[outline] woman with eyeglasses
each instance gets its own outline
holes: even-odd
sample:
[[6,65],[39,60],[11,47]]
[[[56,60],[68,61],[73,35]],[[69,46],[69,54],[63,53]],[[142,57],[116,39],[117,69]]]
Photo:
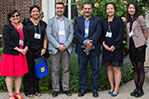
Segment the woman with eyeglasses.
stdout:
[[[22,76],[26,73],[28,73],[28,69],[26,57],[26,53],[28,50],[28,46],[25,45],[27,45],[26,36],[23,30],[23,26],[20,22],[20,13],[16,10],[11,10],[8,14],[8,18],[9,24],[4,25],[4,27],[2,33],[4,40],[4,45],[1,59],[0,66],[0,76],[6,76],[6,83],[7,89],[9,93],[8,98],[11,99],[23,99],[23,98],[20,94],[21,80],[21,76]],[[12,91],[13,85],[13,80],[14,78],[15,86],[15,94],[13,94],[13,89]]]
[[103,44],[102,42],[103,47],[102,60],[104,66],[107,66],[107,70],[108,78],[110,85],[111,88],[109,92],[107,93],[114,97],[118,95],[119,91],[119,87],[121,80],[121,75],[120,66],[124,65],[123,64],[123,43],[124,29],[124,24],[121,18],[119,18],[115,16],[116,8],[114,3],[112,2],[108,3],[107,3],[105,7],[107,15],[107,18],[102,22],[103,36]]
[[148,37],[148,30],[146,24],[146,22],[144,18],[141,14],[138,6],[136,2],[132,2],[128,5],[127,14],[127,41],[129,50],[129,54],[131,62],[134,68],[134,77],[135,87],[134,91],[130,94],[131,96],[140,97],[143,95],[144,95],[143,88],[144,81],[145,77],[144,66],[145,59],[146,45]]
[[41,94],[39,90],[39,81],[40,79],[36,77],[35,68],[35,64],[34,59],[39,57],[43,55],[45,55],[47,47],[47,38],[45,30],[46,30],[46,26],[47,26],[45,22],[41,20],[40,19],[40,8],[36,5],[35,5],[31,7],[29,13],[30,11],[30,18],[25,18],[22,23],[23,23],[24,26],[26,31],[29,42],[27,56],[28,68],[29,72],[28,73],[24,75],[23,83],[24,87],[24,92],[27,97],[32,98],[33,98],[35,94],[38,98],[39,96],[40,98]]

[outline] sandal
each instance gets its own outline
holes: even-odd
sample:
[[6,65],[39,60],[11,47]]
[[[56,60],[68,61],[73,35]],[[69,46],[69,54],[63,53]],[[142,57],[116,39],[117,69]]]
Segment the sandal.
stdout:
[[34,94],[38,97],[42,96],[40,95],[42,94],[37,92]]
[[15,93],[15,97],[14,95],[15,99],[23,99],[23,97],[19,94],[21,93]]
[[34,95],[30,94],[28,95],[27,96],[27,97],[32,98],[34,98]]
[[15,99],[14,95],[8,95],[8,99]]

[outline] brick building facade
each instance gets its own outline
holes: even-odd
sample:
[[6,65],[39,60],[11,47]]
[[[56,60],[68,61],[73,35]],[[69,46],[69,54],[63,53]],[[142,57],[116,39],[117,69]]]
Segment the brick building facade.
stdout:
[[[17,9],[21,14],[21,20],[23,20],[23,18],[28,17],[29,17],[29,9],[31,5],[31,0],[0,0],[0,34],[1,34],[3,26],[3,25],[8,23],[7,19],[7,15],[9,11],[13,9]],[[35,4],[41,7],[42,3],[42,0],[35,0]]]
[[[26,17],[29,17],[29,9],[31,5],[31,0],[0,0],[0,37],[1,37],[3,26],[3,25],[8,23],[7,19],[7,15],[10,10],[15,9],[16,9],[20,12],[21,16],[21,20],[22,20]],[[42,0],[34,0],[36,5],[37,5],[41,7],[42,5]],[[0,46],[2,46],[2,39],[0,39]]]

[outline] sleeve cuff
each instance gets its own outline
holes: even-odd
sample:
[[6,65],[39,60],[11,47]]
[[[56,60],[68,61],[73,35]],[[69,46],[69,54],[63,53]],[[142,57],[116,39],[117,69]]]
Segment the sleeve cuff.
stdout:
[[85,45],[87,41],[88,40],[84,40],[83,43]]

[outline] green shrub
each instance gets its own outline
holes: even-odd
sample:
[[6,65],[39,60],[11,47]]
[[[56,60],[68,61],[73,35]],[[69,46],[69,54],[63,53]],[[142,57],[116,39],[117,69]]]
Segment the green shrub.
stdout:
[[[70,63],[70,89],[72,92],[73,93],[77,93],[79,89],[79,85],[78,84],[79,82],[78,77],[79,79],[78,73],[79,75],[78,71],[79,73],[78,66],[78,57],[74,52],[71,56]],[[40,91],[44,93],[52,93],[52,88],[51,71],[51,57],[49,57],[48,61],[47,59],[48,64],[49,74],[42,78],[41,77],[40,84]],[[127,82],[131,80],[133,78],[132,73],[133,75],[133,70],[129,60],[129,57],[126,57],[124,60],[124,64],[121,68],[122,74],[121,86],[122,85]],[[101,65],[100,63],[99,70],[100,75],[99,88],[102,90],[109,89],[110,87],[110,85],[108,81],[107,74],[107,70],[105,66],[101,66]],[[5,77],[1,77],[0,75],[0,91],[7,91],[7,90],[5,83]],[[90,89],[91,83],[91,70],[89,65],[88,67],[88,76],[87,78],[88,86]],[[62,67],[60,64],[60,75],[62,75]],[[60,76],[60,86],[62,82],[62,76]],[[23,93],[23,83],[21,86],[21,90]]]
[[[79,81],[79,77],[78,73],[79,75],[78,64],[78,57],[74,52],[71,56],[70,63],[70,89],[72,92],[73,93],[77,93],[79,89],[79,84],[78,86]],[[125,57],[124,61],[124,65],[121,68],[122,76],[121,85],[122,85],[127,82],[133,79],[133,71],[130,61],[129,62],[129,57]],[[50,64],[51,59],[48,59],[49,68],[49,72],[50,72],[48,76],[43,77],[40,82],[40,90],[43,92],[52,92],[52,88],[51,84],[52,86],[51,75],[51,62]],[[99,70],[100,77],[99,84],[99,88],[102,90],[109,89],[110,87],[110,85],[108,81],[107,74],[107,68],[105,66],[101,66],[101,65],[100,63]],[[88,77],[87,75],[88,88],[92,87],[91,86],[91,70],[89,65],[87,71],[87,73]],[[62,89],[61,82],[62,84],[62,67],[60,64],[60,85]],[[101,61],[100,62],[101,64]]]

